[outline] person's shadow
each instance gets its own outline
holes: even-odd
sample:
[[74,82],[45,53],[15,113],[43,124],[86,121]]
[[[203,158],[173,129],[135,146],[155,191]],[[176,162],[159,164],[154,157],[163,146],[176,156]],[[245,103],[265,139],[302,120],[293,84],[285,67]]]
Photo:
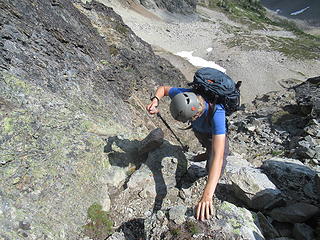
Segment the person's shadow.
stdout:
[[[145,154],[139,155],[139,147],[141,146],[141,142],[137,140],[131,140],[119,138],[118,136],[114,136],[107,139],[107,144],[104,149],[104,152],[108,154],[110,165],[125,168],[129,168],[131,167],[137,170],[141,167],[146,167],[150,169],[154,180],[156,194],[152,211],[154,213],[161,209],[165,198],[168,192],[168,188],[167,184],[170,184],[169,188],[174,187],[180,189],[182,185],[182,181],[186,180],[187,168],[187,160],[180,146],[173,145],[164,140],[163,144],[157,148]],[[146,235],[144,231],[144,219],[133,219],[124,223],[119,227],[125,235],[126,239],[146,239]],[[174,181],[172,179],[166,183],[170,174],[174,174]],[[128,180],[124,184],[125,188],[130,178],[128,176]],[[163,161],[171,161],[170,165]],[[175,186],[171,185],[175,182]]]
[[[187,160],[180,146],[170,144],[166,139],[161,146],[148,153],[139,156],[139,149],[141,142],[137,140],[122,139],[117,136],[107,138],[107,144],[104,149],[104,152],[108,154],[109,161],[112,166],[116,166],[126,168],[131,166],[136,169],[140,168],[142,164],[146,165],[151,171],[154,179],[156,195],[153,208],[153,212],[156,212],[161,209],[164,199],[168,193],[166,182],[164,177],[163,170],[166,171],[165,174],[167,178],[171,174],[175,174],[175,181],[171,181],[169,184],[175,182],[175,186],[169,186],[172,187],[181,188],[182,181],[187,172]],[[167,160],[172,162],[170,164],[163,162]],[[171,173],[171,170],[176,171]],[[170,166],[174,166],[171,169]]]

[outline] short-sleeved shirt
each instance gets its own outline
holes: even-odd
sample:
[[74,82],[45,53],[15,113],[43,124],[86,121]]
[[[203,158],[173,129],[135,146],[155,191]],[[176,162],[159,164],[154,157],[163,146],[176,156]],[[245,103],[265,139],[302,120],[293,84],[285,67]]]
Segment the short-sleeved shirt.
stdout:
[[[213,135],[214,135],[226,134],[227,130],[226,127],[226,115],[224,107],[222,104],[216,104],[215,111],[213,115],[211,121],[210,119],[208,120],[209,109],[209,105],[206,101],[205,105],[205,109],[202,115],[195,120],[191,122],[193,131],[194,130],[203,133],[209,133]],[[178,88],[172,87],[169,91],[169,97],[172,99],[176,94],[184,92],[192,92],[192,89],[182,88]]]

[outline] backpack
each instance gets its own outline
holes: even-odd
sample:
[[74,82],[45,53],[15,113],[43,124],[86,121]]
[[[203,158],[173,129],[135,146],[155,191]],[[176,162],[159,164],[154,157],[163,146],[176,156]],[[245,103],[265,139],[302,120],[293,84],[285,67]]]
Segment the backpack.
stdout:
[[218,70],[209,67],[205,67],[200,69],[196,71],[194,77],[193,82],[187,84],[191,86],[193,92],[200,95],[210,104],[223,104],[227,115],[228,116],[240,109],[240,87],[242,82],[238,80],[237,84],[228,76],[224,73]]

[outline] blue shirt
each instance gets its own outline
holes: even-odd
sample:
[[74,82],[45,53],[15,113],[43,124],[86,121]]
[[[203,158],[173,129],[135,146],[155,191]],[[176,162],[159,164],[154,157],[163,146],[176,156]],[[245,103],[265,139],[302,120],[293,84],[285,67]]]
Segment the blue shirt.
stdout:
[[[203,133],[209,133],[214,135],[225,134],[226,134],[227,131],[226,126],[226,115],[224,107],[222,104],[216,104],[215,112],[214,113],[211,120],[210,119],[211,123],[210,125],[209,122],[207,118],[209,113],[209,105],[206,101],[205,105],[205,109],[202,115],[195,120],[191,122],[193,130]],[[177,94],[183,92],[192,92],[192,89],[182,88],[176,88],[174,87],[169,90],[169,96],[171,99]]]

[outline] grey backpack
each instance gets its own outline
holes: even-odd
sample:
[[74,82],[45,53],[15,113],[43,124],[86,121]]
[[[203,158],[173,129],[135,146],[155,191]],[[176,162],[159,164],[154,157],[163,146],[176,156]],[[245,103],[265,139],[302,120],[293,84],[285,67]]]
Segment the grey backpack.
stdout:
[[229,76],[222,72],[212,68],[206,67],[200,69],[196,71],[193,82],[188,84],[188,85],[192,87],[194,93],[201,95],[207,102],[215,104],[223,104],[227,115],[229,115],[236,111],[240,109],[240,92],[241,80],[235,83]]

